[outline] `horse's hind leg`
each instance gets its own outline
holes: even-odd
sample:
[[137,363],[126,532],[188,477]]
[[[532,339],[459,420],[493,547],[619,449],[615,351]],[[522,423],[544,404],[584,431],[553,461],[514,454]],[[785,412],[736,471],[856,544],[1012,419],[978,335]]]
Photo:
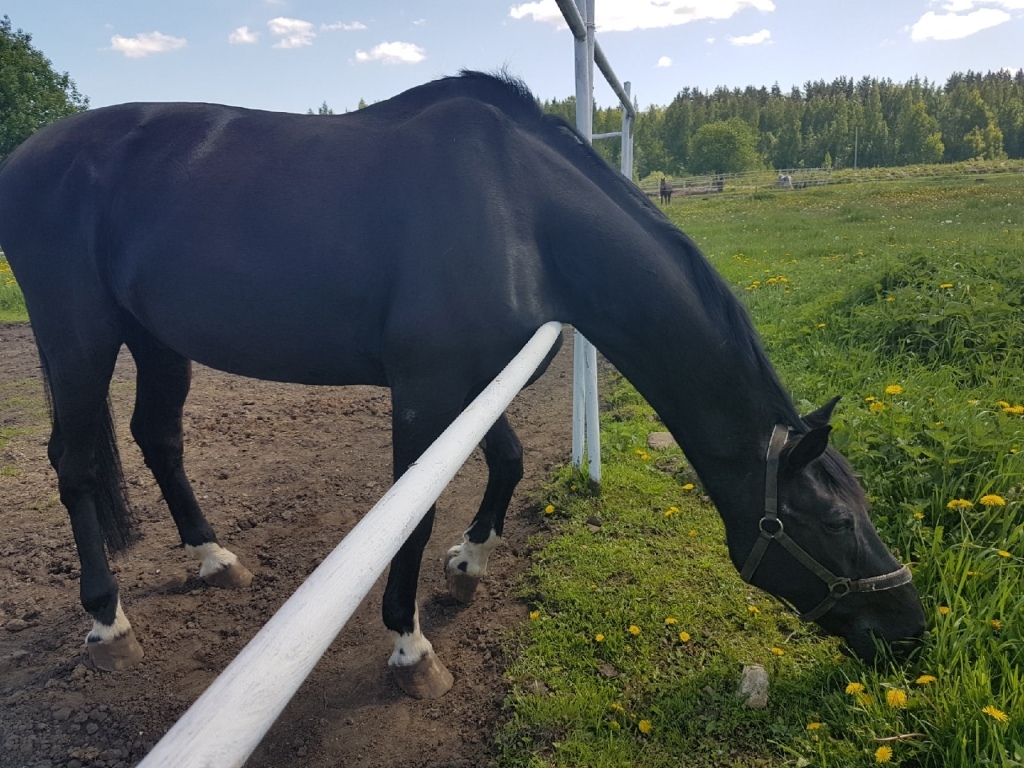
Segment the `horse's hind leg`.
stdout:
[[[131,520],[123,492],[123,482],[112,423],[107,403],[107,393],[120,341],[99,333],[89,350],[77,350],[71,343],[57,344],[48,351],[40,343],[40,352],[53,406],[53,426],[47,454],[57,474],[60,499],[68,511],[81,565],[80,594],[82,605],[93,619],[93,627],[87,636],[86,643],[92,661],[100,669],[115,671],[131,666],[143,657],[143,652],[121,607],[117,583],[110,571],[103,545],[113,554],[125,549],[133,539]],[[79,330],[83,339],[89,337],[88,330],[83,322]]]
[[153,474],[174,519],[184,548],[200,562],[200,577],[211,585],[226,588],[239,588],[249,586],[253,576],[237,559],[233,553],[219,545],[213,529],[203,515],[184,470],[183,459],[182,409],[190,388],[191,361],[165,346],[133,322],[129,322],[126,336],[127,343],[136,362],[137,372],[136,402],[131,422],[132,433],[143,454],[145,462]]
[[449,590],[453,597],[464,603],[472,602],[479,581],[485,575],[490,554],[500,543],[505,515],[514,490],[523,476],[523,456],[521,444],[504,413],[490,429],[481,443],[489,470],[488,481],[481,505],[469,529],[465,532],[463,542],[449,549],[445,563],[445,573]]

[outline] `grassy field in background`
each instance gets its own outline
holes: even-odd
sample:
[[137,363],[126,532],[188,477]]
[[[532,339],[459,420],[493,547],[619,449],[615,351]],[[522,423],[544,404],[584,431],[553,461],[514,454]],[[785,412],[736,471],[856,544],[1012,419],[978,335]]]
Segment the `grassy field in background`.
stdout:
[[[911,565],[930,620],[925,647],[909,665],[873,669],[836,655],[837,648],[741,582],[726,558],[720,525],[677,452],[654,452],[645,446],[654,416],[627,384],[615,381],[604,422],[605,482],[600,498],[582,493],[569,472],[555,479],[539,506],[557,534],[541,548],[524,593],[536,606],[533,620],[513,642],[508,722],[496,745],[504,766],[870,766],[1023,766],[1024,754],[1024,400],[1024,175],[977,179],[916,180],[685,200],[669,208],[672,219],[694,237],[747,303],[781,376],[804,412],[840,393],[833,441],[853,462],[871,496],[874,521],[891,547]],[[764,663],[774,686],[768,710],[748,711],[732,696],[742,663]]]

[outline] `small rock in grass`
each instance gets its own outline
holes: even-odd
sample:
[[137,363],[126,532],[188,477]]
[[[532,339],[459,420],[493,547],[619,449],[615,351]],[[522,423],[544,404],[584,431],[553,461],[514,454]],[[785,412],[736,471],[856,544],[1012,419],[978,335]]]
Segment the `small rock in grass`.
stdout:
[[767,673],[761,665],[748,665],[743,668],[741,679],[737,691],[737,697],[745,700],[746,706],[753,709],[764,709],[768,704],[769,681]]
[[650,449],[655,450],[664,450],[677,445],[676,441],[669,432],[655,432],[650,434],[647,439],[647,444]]

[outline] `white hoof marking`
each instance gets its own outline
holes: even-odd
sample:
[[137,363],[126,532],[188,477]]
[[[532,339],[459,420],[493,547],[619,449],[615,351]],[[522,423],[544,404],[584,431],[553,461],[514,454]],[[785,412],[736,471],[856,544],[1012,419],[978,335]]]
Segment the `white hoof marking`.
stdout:
[[394,631],[390,632],[394,641],[394,649],[388,663],[391,666],[409,666],[415,664],[432,651],[432,646],[429,640],[423,636],[419,629],[418,606],[414,618],[414,628],[411,633],[403,634]]
[[131,630],[131,625],[123,611],[119,600],[118,602],[114,621],[111,625],[106,625],[95,620],[92,629],[88,634],[86,638],[86,645],[98,643],[104,643],[109,642],[122,636]]
[[237,562],[237,556],[213,541],[199,546],[185,545],[184,548],[186,552],[201,563],[199,576],[203,578],[231,566]]
[[501,544],[501,538],[492,530],[488,539],[484,543],[477,544],[470,541],[466,534],[462,543],[454,546],[447,552],[448,562],[448,570],[453,573],[458,572],[477,578],[481,578],[486,575],[488,559],[492,551]]

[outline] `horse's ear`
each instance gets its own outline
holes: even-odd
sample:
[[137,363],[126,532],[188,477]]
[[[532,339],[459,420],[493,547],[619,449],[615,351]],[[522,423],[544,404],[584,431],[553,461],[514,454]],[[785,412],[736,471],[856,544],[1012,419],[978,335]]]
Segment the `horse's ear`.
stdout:
[[833,411],[836,405],[840,401],[840,396],[836,396],[819,408],[805,415],[803,420],[809,428],[813,429],[827,425],[830,420]]
[[828,446],[828,437],[832,427],[826,424],[815,428],[796,438],[795,443],[789,448],[784,457],[786,472],[797,472],[822,455]]

